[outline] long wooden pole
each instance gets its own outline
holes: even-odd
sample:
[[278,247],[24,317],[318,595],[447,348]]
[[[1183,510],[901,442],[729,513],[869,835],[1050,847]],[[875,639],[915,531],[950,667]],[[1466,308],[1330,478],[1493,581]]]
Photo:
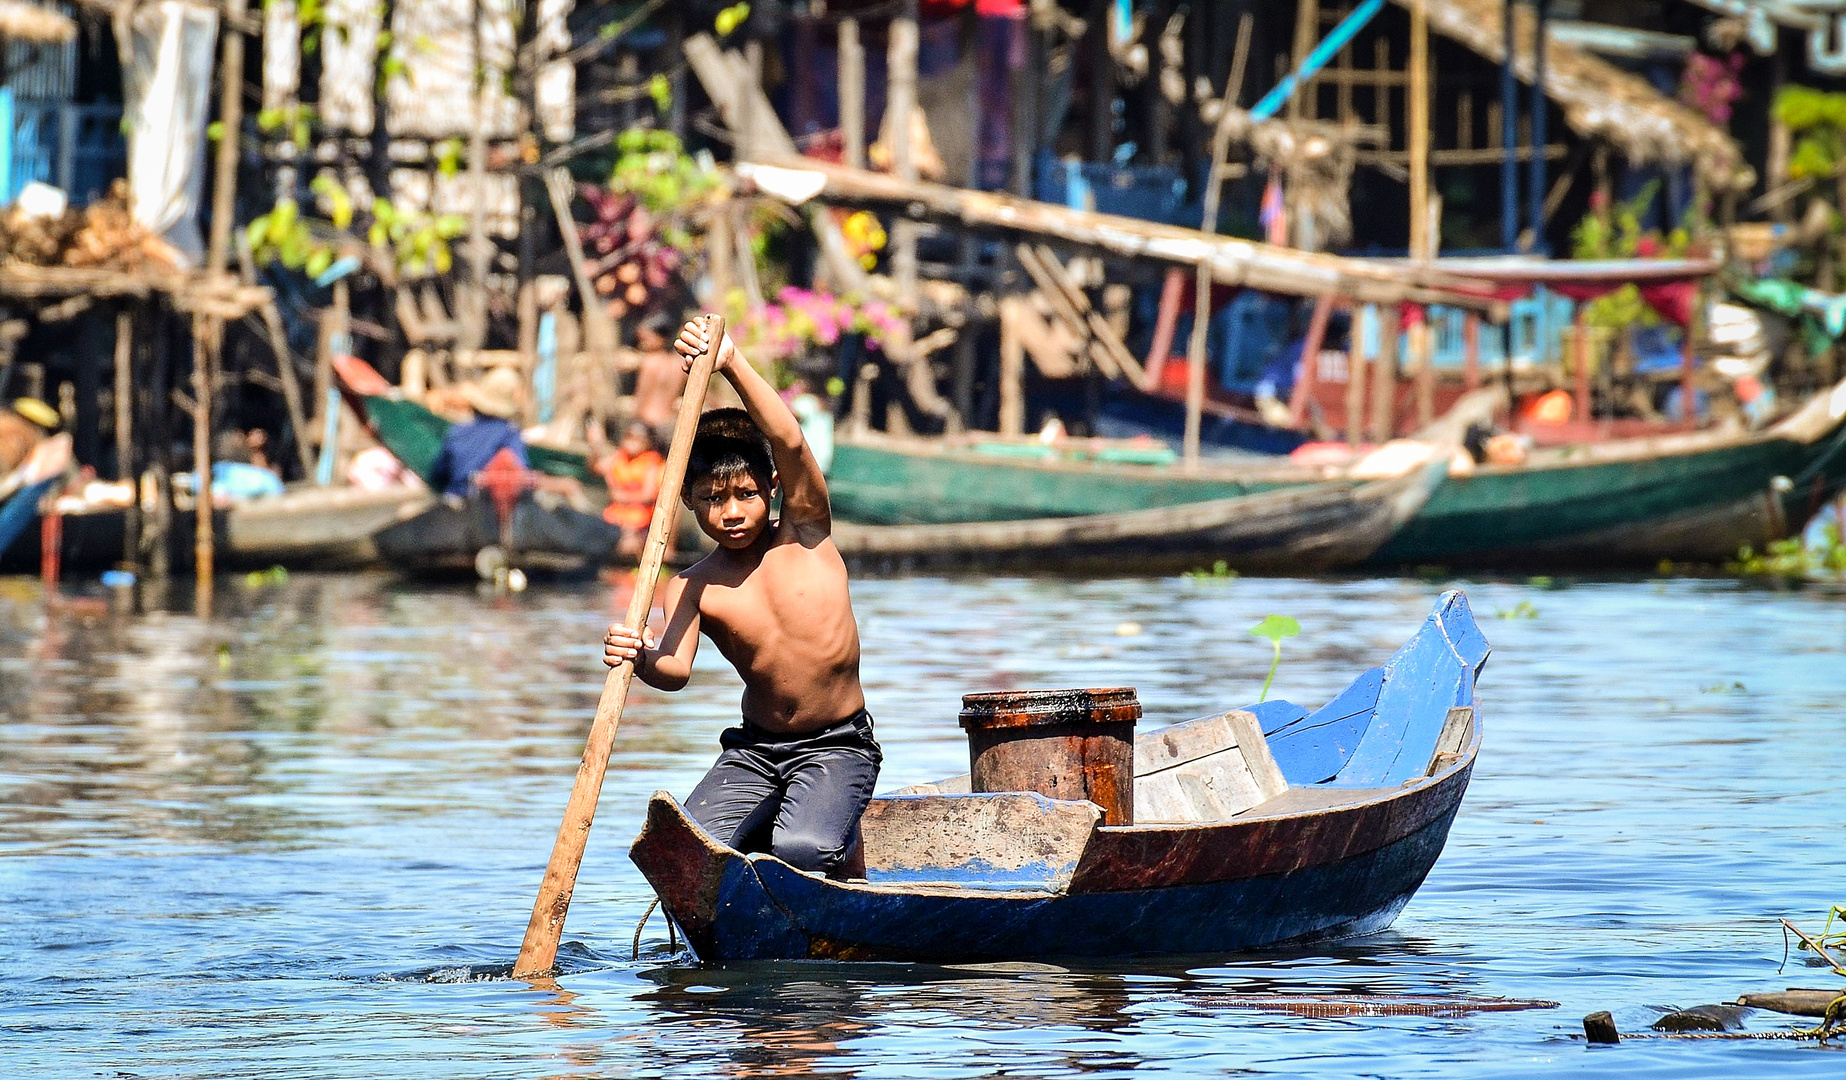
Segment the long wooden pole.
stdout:
[[1411,11],[1408,84],[1407,92],[1408,118],[1407,126],[1409,187],[1409,257],[1419,260],[1429,259],[1432,247],[1429,235],[1429,160],[1430,138],[1429,114],[1430,96],[1427,11],[1426,0],[1416,0]]
[[864,94],[865,90],[865,56],[860,37],[858,19],[849,17],[841,20],[838,26],[839,42],[839,99],[845,163],[855,168],[865,168]]
[[[633,662],[624,662],[609,671],[574,784],[513,972],[514,977],[525,978],[546,974],[552,970],[619,722],[635,674]],[[638,634],[646,624],[667,546],[676,526],[680,492],[694,435],[725,330],[725,320],[719,315],[706,315],[708,349],[692,365],[662,477],[653,515],[624,624]]]
[[117,312],[114,357],[114,417],[117,464],[117,480],[131,483],[131,502],[125,518],[123,561],[134,566],[139,564],[140,487],[133,436],[133,332],[134,320],[132,310],[126,306]]
[[[1210,314],[1211,267],[1208,261],[1200,261],[1196,282],[1194,320],[1189,343],[1183,457],[1187,467],[1196,467],[1199,462],[1203,404],[1205,395],[1205,355]],[[1221,114],[1214,131],[1207,184],[1203,196],[1202,231],[1216,233],[1220,193],[1233,125],[1241,89],[1253,24],[1253,16],[1247,12],[1241,17],[1231,72],[1227,81]]]
[[247,0],[226,0],[221,63],[221,91],[219,117],[222,132],[216,153],[212,212],[207,258],[207,271],[214,276],[224,274],[227,268],[235,209],[236,175],[239,154],[244,74],[244,40],[242,26]]

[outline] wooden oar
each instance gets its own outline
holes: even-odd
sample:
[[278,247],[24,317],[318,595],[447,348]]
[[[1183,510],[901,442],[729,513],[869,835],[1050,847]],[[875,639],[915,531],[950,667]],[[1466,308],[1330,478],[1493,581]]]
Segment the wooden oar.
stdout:
[[[570,901],[579,872],[617,728],[635,672],[631,660],[614,667],[607,677],[572,791],[512,974],[518,979],[544,975],[553,969]],[[706,315],[708,347],[691,368],[661,480],[655,508],[624,624],[639,636],[646,626],[667,544],[676,523],[680,493],[692,442],[726,325],[721,315]]]

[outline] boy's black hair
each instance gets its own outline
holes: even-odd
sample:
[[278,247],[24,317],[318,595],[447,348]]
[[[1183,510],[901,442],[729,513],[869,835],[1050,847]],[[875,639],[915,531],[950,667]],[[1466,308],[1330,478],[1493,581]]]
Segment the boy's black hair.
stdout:
[[746,411],[740,408],[721,408],[704,413],[700,418],[692,444],[682,489],[689,496],[695,483],[709,477],[720,483],[727,483],[748,474],[766,494],[770,487],[774,471],[773,455],[767,439]]

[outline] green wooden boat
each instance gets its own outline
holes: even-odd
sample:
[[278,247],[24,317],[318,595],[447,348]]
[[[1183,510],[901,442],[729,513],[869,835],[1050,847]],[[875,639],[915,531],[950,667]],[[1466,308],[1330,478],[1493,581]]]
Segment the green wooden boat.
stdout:
[[[440,450],[443,438],[452,423],[415,402],[382,394],[357,394],[348,389],[348,393],[382,445],[427,483],[430,478],[430,470]],[[589,482],[595,479],[585,456],[572,451],[527,444],[528,462],[534,471]]]
[[1819,510],[1846,488],[1846,382],[1842,382],[1772,427],[1760,432],[1699,432],[1536,451],[1522,466],[1483,466],[1471,474],[1447,477],[1415,517],[1371,557],[1374,566],[1434,565],[1653,566],[1663,561],[1722,564],[1747,544],[1761,550],[1768,542],[1799,534]]
[[835,518],[863,525],[930,525],[1066,517],[1129,512],[1245,496],[1321,480],[1323,475],[1277,459],[1276,464],[1247,467],[1208,465],[1193,473],[1174,468],[1170,451],[1079,440],[1058,449],[1035,442],[1005,441],[993,436],[927,442],[868,434],[837,442],[827,476]]

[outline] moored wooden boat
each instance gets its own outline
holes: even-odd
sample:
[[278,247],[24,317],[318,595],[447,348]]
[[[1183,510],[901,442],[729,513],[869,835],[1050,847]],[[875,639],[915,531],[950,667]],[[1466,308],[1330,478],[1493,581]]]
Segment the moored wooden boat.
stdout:
[[[837,440],[827,478],[835,519],[862,525],[905,525],[1003,521],[1117,513],[1225,499],[1367,474],[1368,469],[1297,464],[1283,457],[1209,462],[1186,469],[1163,444],[1122,440],[1068,439],[1052,445],[978,432],[932,441],[867,434]],[[1434,446],[1460,446],[1470,423],[1488,421],[1504,402],[1504,392],[1492,387],[1467,394],[1446,415],[1416,435],[1416,440]]]
[[1818,511],[1846,487],[1846,382],[1842,382],[1772,427],[1759,432],[1709,431],[1534,451],[1529,460],[1517,466],[1484,465],[1470,473],[1446,478],[1417,515],[1371,557],[1374,565],[1457,564],[1561,566],[1653,566],[1662,560],[1717,564],[1736,557],[1739,549],[1799,534]]
[[1026,793],[970,793],[966,776],[873,799],[862,823],[865,879],[839,880],[803,873],[767,854],[741,854],[714,841],[664,792],[656,792],[631,855],[703,962],[814,958],[960,961],[1059,956],[1223,953],[1362,935],[1387,928],[1425,878],[1439,855],[1467,785],[1482,738],[1474,682],[1490,650],[1460,593],[1447,593],[1411,641],[1319,710],[1273,701],[1147,732],[1134,740],[1134,825],[1104,826],[1097,804]]
[[837,521],[833,536],[843,556],[858,562],[889,562],[907,566],[980,565],[1134,573],[1191,568],[1221,562],[1240,571],[1292,573],[1339,569],[1362,563],[1417,512],[1446,474],[1447,458],[1438,457],[1393,477],[1366,481],[1342,478],[1258,491],[1251,494],[1128,511],[1023,520],[914,525],[864,525]]
[[613,558],[622,536],[620,528],[563,504],[562,498],[543,492],[527,492],[514,501],[503,525],[491,496],[481,491],[464,498],[445,498],[431,502],[420,513],[380,530],[371,539],[381,558],[392,568],[417,573],[478,572],[487,577],[500,567],[565,573],[594,568]]
[[[219,566],[224,569],[259,569],[277,565],[306,569],[354,568],[374,564],[378,555],[370,539],[375,532],[427,506],[432,497],[426,489],[406,486],[376,491],[294,484],[281,495],[241,502],[213,511]],[[100,571],[124,562],[128,510],[121,507],[100,507],[89,512],[64,515],[61,525],[61,568],[66,574]],[[41,539],[37,529],[26,529],[11,546],[0,550],[0,573],[37,573]],[[189,512],[173,514],[169,539],[169,565],[181,570],[191,567],[195,518]]]

